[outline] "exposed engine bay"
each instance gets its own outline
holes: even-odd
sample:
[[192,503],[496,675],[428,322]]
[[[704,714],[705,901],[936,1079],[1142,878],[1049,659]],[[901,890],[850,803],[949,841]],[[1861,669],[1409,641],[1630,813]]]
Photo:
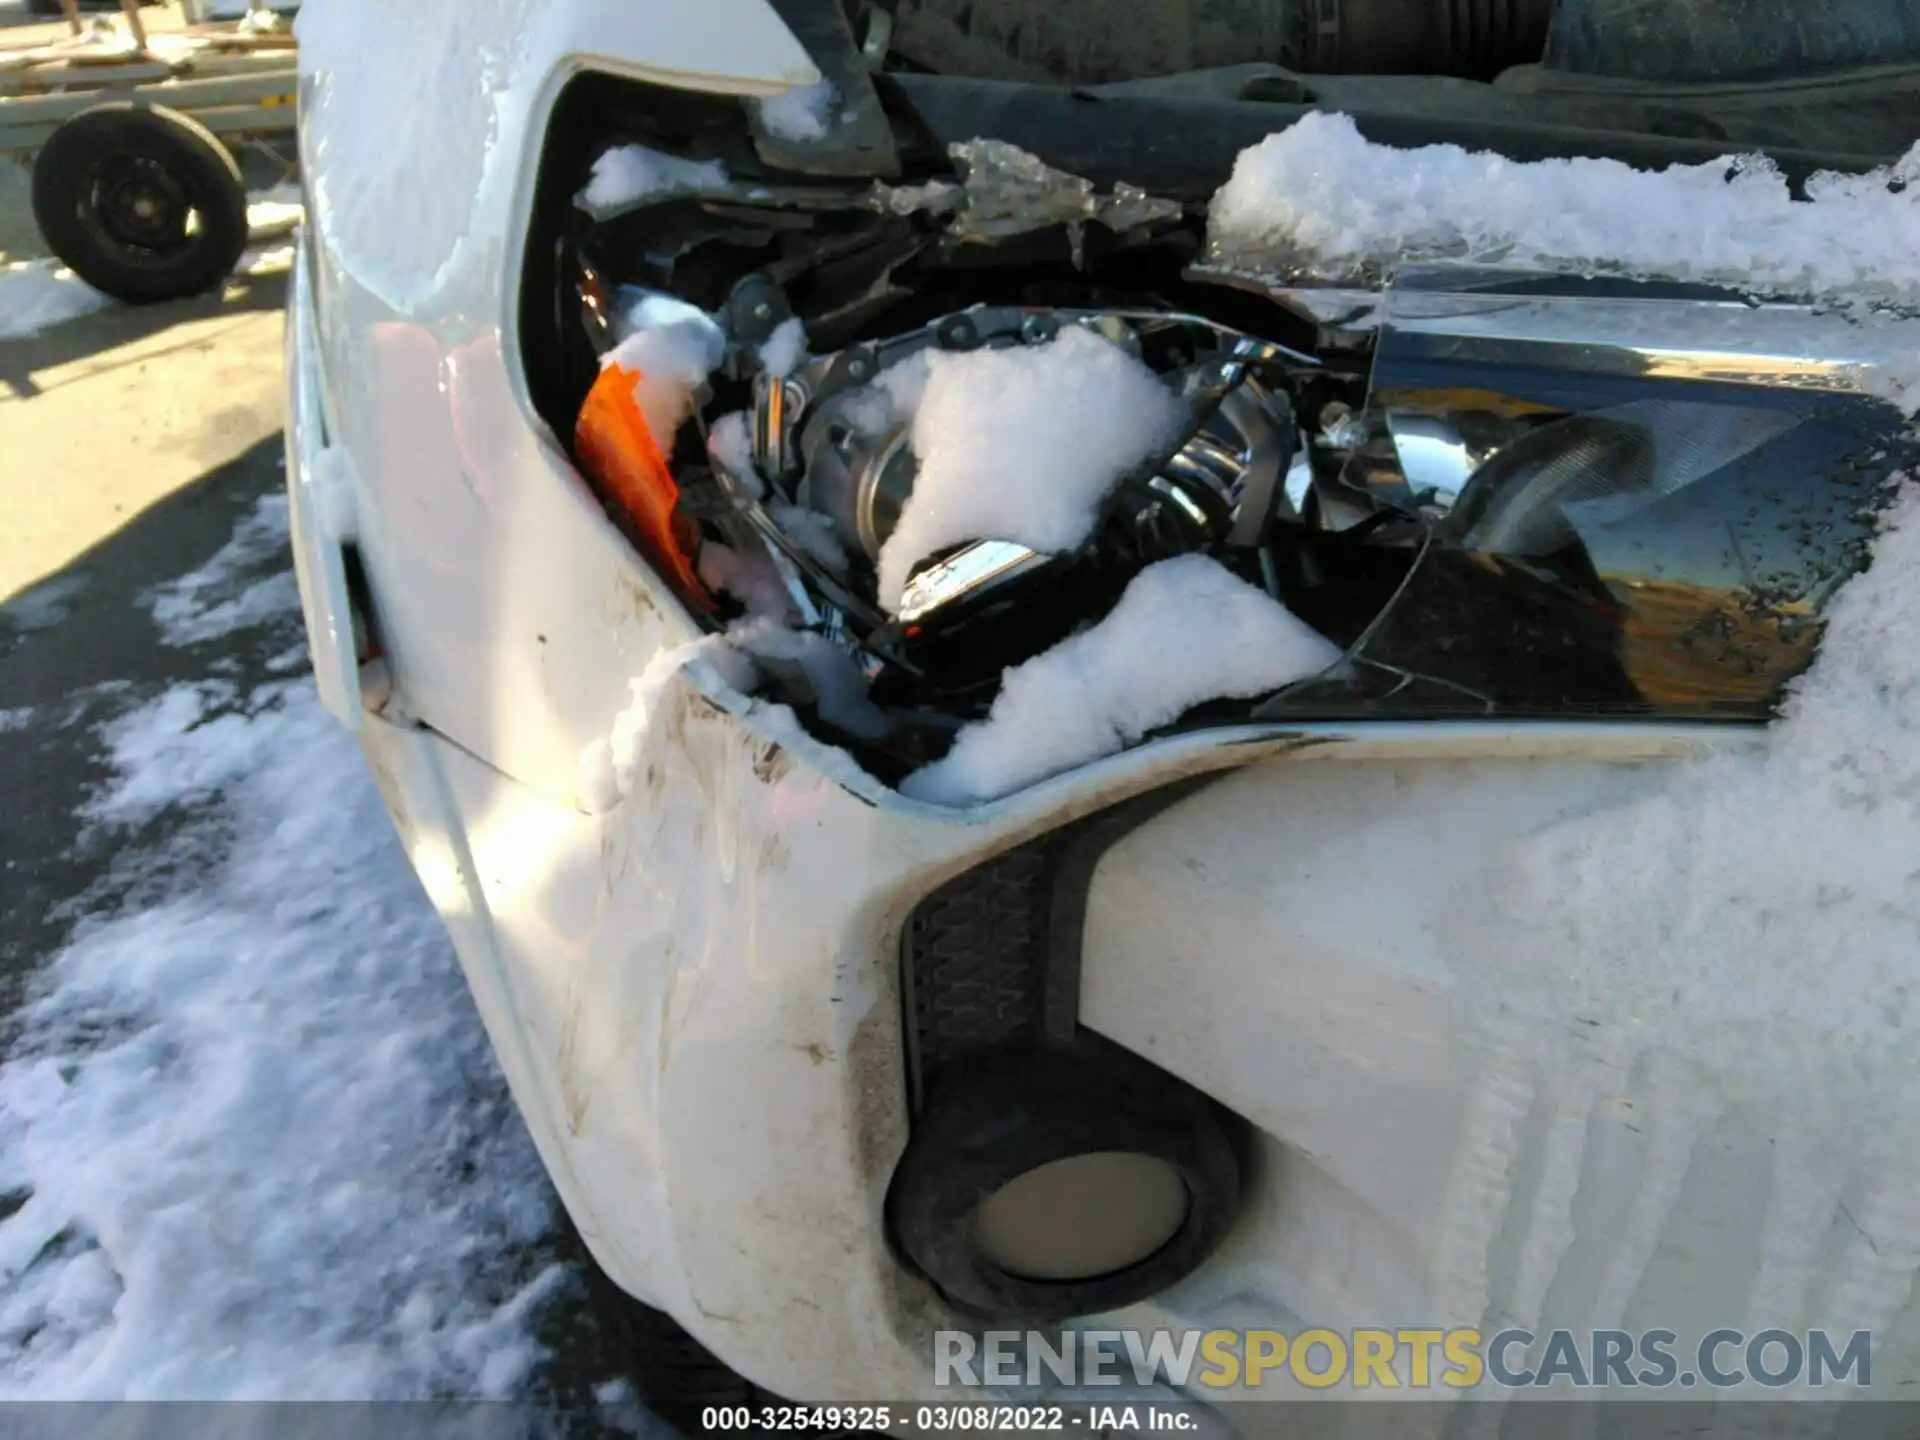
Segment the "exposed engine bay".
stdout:
[[[615,518],[690,609],[753,656],[757,684],[890,783],[942,757],[963,727],[989,716],[1007,673],[1103,625],[1138,579],[1166,561],[1202,556],[1308,634],[1286,669],[1258,666],[1118,729],[1110,749],[1177,726],[1287,719],[1524,717],[1765,720],[1813,651],[1822,604],[1864,562],[1879,485],[1899,467],[1901,417],[1834,370],[1816,347],[1843,320],[1699,290],[1437,266],[1316,286],[1212,252],[1197,208],[1122,184],[1104,189],[996,140],[951,146],[953,175],[916,184],[767,183],[641,150],[636,163],[668,168],[638,199],[581,197],[583,219],[561,245],[555,319],[574,347],[582,399],[573,450]],[[1649,363],[1646,325],[1689,338],[1684,361]]]
[[[1169,312],[982,306],[950,314],[915,330],[811,359],[787,377],[757,376],[751,430],[753,475],[764,478],[777,503],[822,516],[844,564],[823,563],[820,551],[771,524],[759,530],[803,579],[795,603],[836,613],[829,624],[852,627],[891,680],[966,707],[968,691],[993,683],[1001,669],[1052,643],[1109,606],[1132,575],[1152,561],[1199,551],[1211,554],[1253,579],[1272,569],[1274,525],[1287,508],[1285,484],[1301,448],[1286,370],[1312,374],[1313,363],[1274,344],[1198,317]],[[890,583],[883,566],[921,472],[911,414],[901,415],[887,384],[926,384],[914,361],[1011,346],[1076,348],[1096,365],[1098,347],[1110,347],[1148,367],[1170,393],[1173,431],[1112,477],[1087,535],[1070,549],[1041,550],[994,533],[965,539],[915,561],[909,573]],[[767,512],[736,488],[745,514],[756,522]],[[1011,515],[999,529],[1012,533],[1027,528]]]

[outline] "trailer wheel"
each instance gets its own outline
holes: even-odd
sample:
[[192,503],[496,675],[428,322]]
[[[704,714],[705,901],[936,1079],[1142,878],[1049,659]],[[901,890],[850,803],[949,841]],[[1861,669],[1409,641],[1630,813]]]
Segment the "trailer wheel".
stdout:
[[41,149],[32,172],[34,218],[55,255],[87,284],[131,304],[153,303],[202,293],[219,285],[238,262],[248,240],[247,197],[234,159],[212,133],[190,117],[164,107],[112,101],[84,112],[58,128]]

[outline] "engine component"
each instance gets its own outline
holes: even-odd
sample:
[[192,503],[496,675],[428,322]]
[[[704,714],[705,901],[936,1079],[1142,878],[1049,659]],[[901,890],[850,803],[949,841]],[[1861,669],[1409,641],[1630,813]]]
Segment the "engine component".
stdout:
[[937,613],[955,617],[961,609],[1004,598],[1004,592],[1048,567],[1052,557],[1012,542],[990,540],[971,542],[936,559],[919,570],[907,583],[898,617],[902,625],[915,628]]
[[[805,423],[798,446],[804,477],[796,499],[831,519],[843,544],[871,559],[877,557],[911,491],[916,468],[907,425],[886,423],[875,433],[863,433],[862,423],[872,424],[873,394],[860,391],[843,391],[820,402]],[[767,406],[763,402],[756,413],[767,417]],[[778,421],[770,416],[761,423],[772,427]]]
[[1282,442],[1272,434],[1272,423],[1262,419],[1258,405],[1239,408],[1242,420],[1253,420],[1254,436],[1241,435],[1239,444],[1229,450],[1202,438],[1209,424],[1220,416],[1224,402],[1250,381],[1256,367],[1278,363],[1285,352],[1270,342],[1236,334],[1227,346],[1225,357],[1213,356],[1186,366],[1165,378],[1180,394],[1188,418],[1165,448],[1142,459],[1115,487],[1109,511],[1132,528],[1135,554],[1143,560],[1160,559],[1226,540],[1235,527],[1252,465],[1258,460],[1261,472],[1252,476],[1254,499],[1249,526],[1261,540],[1273,509],[1279,463],[1272,454]]
[[[1295,423],[1286,391],[1261,375],[1288,366],[1313,366],[1306,357],[1196,317],[1162,314],[983,307],[942,318],[908,334],[812,360],[783,385],[764,377],[756,388],[755,447],[764,471],[777,480],[796,468],[795,501],[830,518],[843,545],[871,561],[878,556],[911,494],[917,467],[908,423],[885,389],[870,382],[927,351],[1049,343],[1065,325],[1082,324],[1160,370],[1188,406],[1190,420],[1164,453],[1149,457],[1116,487],[1117,520],[1130,529],[1140,554],[1167,555],[1223,543],[1252,547],[1262,543],[1274,517],[1288,509],[1282,482],[1295,448]],[[976,594],[986,578],[1007,579],[1004,551],[982,569],[983,552],[970,551],[917,588],[912,620],[923,625],[957,589]],[[1029,576],[1039,563],[1030,551],[1017,569]]]
[[[827,574],[806,548],[779,534],[756,501],[736,495],[767,539],[850,617],[871,625],[867,643],[918,673],[939,672],[944,688],[966,689],[1061,638],[1113,600],[1139,565],[1191,551],[1233,547],[1258,554],[1278,518],[1298,518],[1284,483],[1297,447],[1297,427],[1285,380],[1288,370],[1312,371],[1314,360],[1193,315],[985,306],[947,315],[901,335],[811,358],[786,377],[756,375],[750,428],[754,466],[787,503],[824,520],[845,552],[861,562],[855,573]],[[1073,555],[1049,555],[990,534],[927,558],[911,576],[896,615],[877,617],[865,580],[912,494],[919,463],[912,446],[913,366],[932,352],[1047,344],[1070,324],[1084,327],[1150,365],[1181,398],[1189,417],[1169,443],[1118,479],[1095,537]],[[1040,586],[1050,589],[1050,603],[1036,608],[1028,599]],[[761,293],[742,284],[734,298]]]

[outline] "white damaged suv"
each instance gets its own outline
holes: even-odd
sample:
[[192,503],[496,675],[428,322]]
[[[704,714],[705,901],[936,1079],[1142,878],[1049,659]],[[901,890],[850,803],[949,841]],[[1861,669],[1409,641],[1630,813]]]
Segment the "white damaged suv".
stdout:
[[1909,1006],[1915,990],[1912,625],[1884,510],[1910,457],[1899,396],[1920,348],[1913,117],[1852,68],[1914,58],[1688,30],[1696,50],[1609,48],[1606,3],[1438,5],[1417,37],[1393,6],[1253,0],[1066,0],[1044,7],[783,0],[309,0],[299,23],[308,215],[288,322],[289,476],[299,578],[321,696],[361,741],[422,884],[450,930],[500,1061],[569,1215],[634,1312],[648,1398],[691,1424],[702,1400],[895,1401],[932,1396],[935,1332],[1061,1324],[1209,1327],[1873,1328],[1889,1380],[1920,1341],[1906,1298],[1920,1249]]

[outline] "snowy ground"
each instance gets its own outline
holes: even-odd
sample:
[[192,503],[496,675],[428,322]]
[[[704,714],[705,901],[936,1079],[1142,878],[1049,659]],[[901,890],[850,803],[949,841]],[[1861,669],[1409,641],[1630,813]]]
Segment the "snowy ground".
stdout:
[[111,302],[54,261],[42,259],[0,267],[0,340],[20,337],[93,311]]
[[[272,448],[258,446],[223,493],[145,515],[87,568],[102,580],[44,583],[0,608],[0,793],[9,798],[0,872],[0,1000],[10,1011],[0,1068],[0,1399],[523,1399],[514,1424],[552,1430],[566,1412],[599,1425],[638,1416],[616,1389],[611,1409],[592,1398],[611,1375],[587,1320],[577,1251],[495,1067],[450,949],[413,879],[355,747],[319,708],[307,676]],[[139,573],[141,555],[168,555],[176,575]],[[259,1416],[241,1406],[220,1421],[242,1429]]]
[[[23,337],[115,303],[51,258],[41,258],[0,264],[0,340]],[[301,214],[298,186],[286,185],[251,195],[248,220],[261,241],[247,252],[236,271],[242,274],[257,274],[288,267],[292,253],[281,232],[297,223]]]

